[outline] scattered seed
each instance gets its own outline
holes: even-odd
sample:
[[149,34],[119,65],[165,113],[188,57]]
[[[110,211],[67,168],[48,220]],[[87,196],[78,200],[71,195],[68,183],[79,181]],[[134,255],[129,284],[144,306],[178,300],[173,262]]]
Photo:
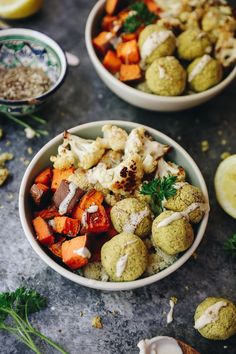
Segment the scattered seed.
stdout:
[[99,329],[102,329],[103,327],[103,325],[102,320],[100,316],[96,316],[92,318],[92,327]]
[[223,152],[220,156],[221,160],[225,160],[226,159],[230,156],[231,156],[230,152]]
[[201,143],[201,151],[203,152],[207,152],[209,149],[209,142],[207,140],[203,140]]

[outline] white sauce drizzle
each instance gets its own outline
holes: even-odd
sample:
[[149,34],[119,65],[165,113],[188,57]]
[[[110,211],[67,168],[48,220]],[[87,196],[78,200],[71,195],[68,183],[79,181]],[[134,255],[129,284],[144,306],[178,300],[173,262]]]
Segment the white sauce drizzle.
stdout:
[[121,256],[117,262],[116,267],[116,275],[118,278],[121,277],[126,267],[128,258],[128,254],[123,255],[125,256]]
[[190,213],[198,208],[202,211],[206,212],[207,210],[208,212],[208,205],[204,203],[192,203],[189,207],[184,210],[180,212],[175,212],[161,221],[160,222],[157,226],[157,228],[165,227],[166,226],[173,222],[182,218],[184,218],[188,219]]
[[123,232],[130,233],[134,233],[138,225],[144,218],[150,214],[149,210],[145,209],[146,210],[142,210],[136,213],[132,213],[127,221],[124,225],[123,228]]
[[65,214],[70,203],[76,192],[77,188],[77,187],[72,181],[69,185],[69,192],[62,202],[60,203],[59,208],[59,214],[61,215]]
[[162,30],[160,31],[151,33],[144,42],[141,49],[141,57],[143,60],[147,58],[151,53],[169,38],[174,36],[172,32],[167,30]]
[[212,323],[218,320],[219,318],[219,312],[222,307],[226,307],[227,306],[227,302],[223,301],[219,301],[206,309],[204,313],[195,321],[195,325],[194,328],[196,329],[200,329],[204,327],[208,324]]
[[188,184],[187,182],[177,182],[172,186],[177,190],[178,190],[182,188],[184,186]]
[[195,77],[196,76],[200,73],[211,60],[211,58],[210,56],[206,54],[207,55],[205,55],[201,58],[197,64],[190,73],[188,79],[189,82],[191,82]]
[[94,213],[98,211],[98,207],[95,203],[94,205],[92,205],[88,208],[86,209],[87,213]]
[[183,354],[183,352],[178,343],[175,339],[170,337],[164,336],[158,336],[151,339],[148,339],[142,340],[138,343],[138,347],[140,351],[139,354]]
[[171,298],[169,302],[170,308],[170,309],[167,315],[167,324],[171,323],[173,320],[173,313],[175,304],[173,300]]
[[159,75],[160,79],[164,78],[166,73],[164,68],[163,68],[160,64],[158,68],[159,70]]
[[83,247],[75,250],[73,250],[73,253],[80,256],[84,258],[90,258],[91,256],[91,254],[87,247]]

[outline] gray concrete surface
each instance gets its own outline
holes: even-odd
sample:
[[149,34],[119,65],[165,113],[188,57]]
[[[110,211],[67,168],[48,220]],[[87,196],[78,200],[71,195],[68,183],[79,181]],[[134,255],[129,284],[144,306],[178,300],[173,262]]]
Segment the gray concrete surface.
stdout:
[[[215,342],[204,339],[193,328],[193,316],[197,304],[207,296],[224,296],[236,302],[236,261],[227,256],[223,250],[223,242],[236,231],[236,222],[224,213],[216,202],[213,185],[214,174],[220,159],[220,154],[225,151],[236,152],[235,83],[213,101],[198,108],[184,112],[167,114],[147,112],[133,107],[122,101],[107,89],[97,76],[89,60],[84,43],[84,30],[86,18],[95,1],[77,0],[65,1],[47,0],[42,12],[30,19],[11,23],[12,26],[27,27],[43,31],[57,40],[65,49],[79,56],[81,60],[80,67],[70,68],[65,84],[39,114],[48,120],[49,137],[31,141],[26,139],[21,128],[0,117],[0,126],[4,129],[5,137],[0,143],[1,151],[13,152],[16,158],[8,164],[11,171],[11,176],[7,184],[0,189],[0,243],[0,290],[13,289],[23,284],[35,288],[48,298],[49,304],[47,309],[31,317],[34,324],[43,332],[58,342],[71,354],[109,354],[138,353],[136,346],[139,339],[162,335],[168,335],[184,340],[194,347],[202,354],[235,354],[236,337],[224,342]],[[210,221],[204,239],[197,252],[197,259],[192,258],[178,271],[160,282],[139,290],[116,293],[101,292],[82,287],[63,278],[45,265],[34,252],[26,239],[21,227],[18,212],[18,192],[21,180],[26,167],[23,160],[30,160],[33,155],[28,155],[27,148],[32,147],[34,154],[51,138],[65,129],[86,122],[105,119],[118,119],[134,121],[152,126],[176,139],[188,150],[199,166],[206,180],[209,189],[211,205]],[[8,334],[0,332],[0,354],[31,353],[25,347]],[[178,299],[173,323],[167,325],[165,311],[167,313],[169,297],[175,295]],[[103,329],[93,329],[90,320],[96,315],[101,316],[104,325]],[[201,151],[201,140],[209,140],[210,149],[206,154]],[[54,353],[51,348],[43,347],[42,352],[46,354]],[[82,310],[83,317],[79,316]]]

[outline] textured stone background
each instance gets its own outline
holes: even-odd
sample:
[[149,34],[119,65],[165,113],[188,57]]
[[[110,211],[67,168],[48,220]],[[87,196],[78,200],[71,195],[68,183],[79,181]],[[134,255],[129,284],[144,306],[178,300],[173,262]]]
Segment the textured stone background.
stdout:
[[[33,323],[41,330],[62,345],[71,354],[81,354],[100,353],[107,354],[138,353],[136,345],[140,339],[161,335],[167,335],[182,339],[190,344],[203,354],[235,354],[236,341],[235,337],[225,342],[214,342],[203,339],[193,328],[193,315],[197,304],[207,296],[224,296],[236,302],[236,262],[228,257],[223,250],[222,246],[227,237],[236,231],[236,222],[220,209],[215,199],[213,184],[214,173],[220,160],[220,154],[225,151],[236,152],[235,90],[236,83],[211,102],[193,110],[175,114],[153,113],[134,108],[122,101],[109,91],[98,78],[88,58],[84,41],[84,32],[85,22],[90,9],[96,1],[78,0],[65,1],[59,0],[47,0],[42,12],[33,18],[12,25],[40,30],[55,38],[65,49],[74,53],[81,58],[81,67],[69,68],[68,76],[64,85],[40,114],[48,120],[49,137],[32,141],[26,139],[22,130],[0,116],[0,123],[5,132],[5,139],[0,142],[1,151],[7,150],[14,153],[16,159],[8,164],[12,174],[7,184],[0,190],[0,242],[0,290],[13,289],[23,284],[33,287],[49,298],[49,305],[47,309],[32,317]],[[23,158],[29,161],[33,155],[28,155],[27,148],[32,147],[35,154],[50,138],[66,129],[82,123],[102,119],[120,119],[140,122],[158,129],[176,139],[186,148],[196,161],[205,177],[209,189],[211,204],[210,220],[204,240],[198,250],[198,258],[190,260],[178,271],[160,282],[139,290],[116,293],[109,293],[86,289],[63,278],[45,265],[33,251],[25,237],[20,225],[17,202],[19,186],[25,169]],[[11,336],[0,332],[0,354],[30,353]],[[168,311],[168,300],[173,295],[178,298],[174,322],[167,326],[164,312]],[[91,328],[91,318],[96,315],[101,315],[105,327],[101,330]],[[200,142],[205,139],[209,140],[210,148],[206,154],[201,151]],[[54,353],[51,348],[45,348],[41,351],[46,354]],[[221,144],[222,139],[228,140],[226,145]],[[5,146],[8,140],[12,141],[10,146]],[[80,317],[81,310],[85,316]],[[219,130],[223,135],[219,136]]]

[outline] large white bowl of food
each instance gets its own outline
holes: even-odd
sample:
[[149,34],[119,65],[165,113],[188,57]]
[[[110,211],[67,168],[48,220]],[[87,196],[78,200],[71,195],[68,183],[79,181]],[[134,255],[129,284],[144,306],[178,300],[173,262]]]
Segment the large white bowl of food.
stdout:
[[110,89],[121,98],[134,105],[146,109],[160,111],[175,111],[187,109],[202,104],[217,95],[233,81],[236,75],[235,63],[236,59],[236,40],[235,36],[236,22],[232,8],[224,1],[204,1],[180,0],[176,1],[148,0],[126,2],[118,0],[100,0],[96,4],[88,17],[85,34],[86,44],[89,56],[99,76]]
[[197,248],[202,239],[207,225],[209,208],[208,194],[205,182],[199,169],[187,152],[173,140],[157,130],[131,122],[115,121],[103,121],[84,124],[69,130],[49,141],[35,156],[28,167],[23,178],[20,190],[19,205],[20,218],[26,236],[36,253],[52,268],[65,277],[79,284],[97,289],[113,291],[133,289],[153,283],[171,274],[186,262]]

